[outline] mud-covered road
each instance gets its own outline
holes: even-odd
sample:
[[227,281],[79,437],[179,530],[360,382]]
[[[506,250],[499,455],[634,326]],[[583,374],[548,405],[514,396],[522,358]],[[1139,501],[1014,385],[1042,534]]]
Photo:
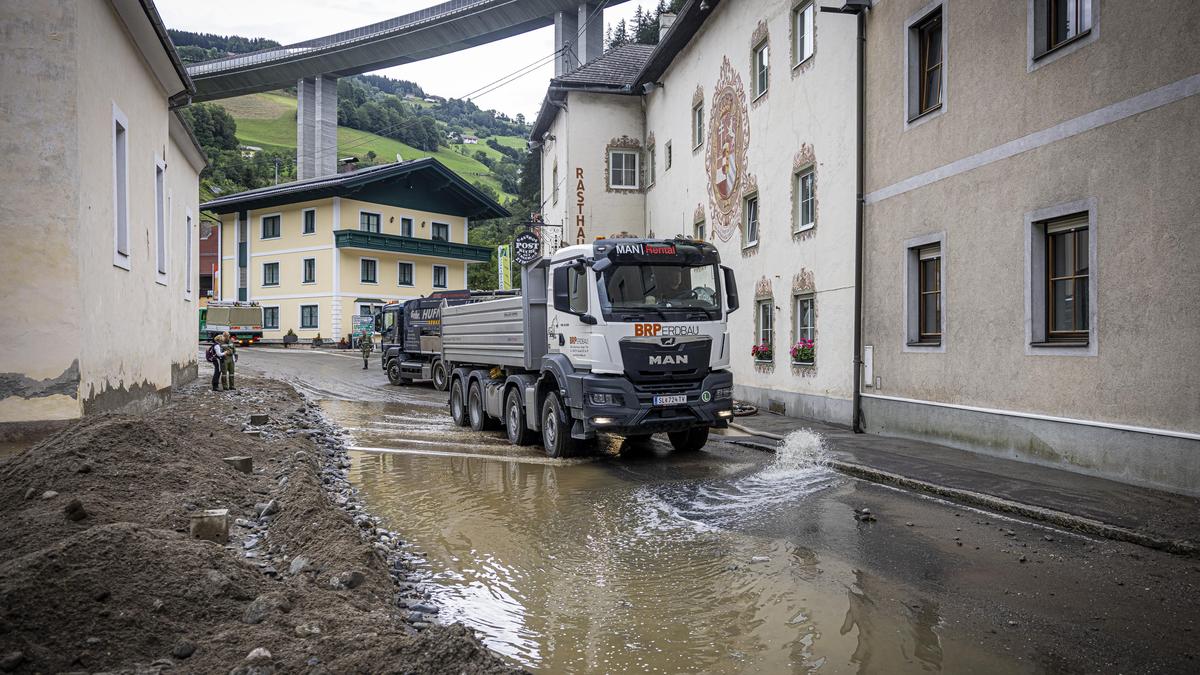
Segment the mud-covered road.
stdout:
[[[856,673],[954,672],[1195,672],[1200,666],[1200,562],[1130,545],[1094,539],[848,478],[821,466],[820,437],[798,436],[777,456],[716,441],[700,453],[680,456],[658,441],[638,448],[609,438],[594,458],[564,462],[546,461],[536,448],[510,448],[500,432],[480,435],[451,425],[442,394],[425,385],[391,387],[373,357],[367,371],[355,356],[306,350],[246,349],[239,368],[287,380],[315,398],[353,437],[351,480],[361,488],[368,506],[420,549],[442,621],[460,621],[476,629],[488,645],[522,667],[551,672],[784,672]],[[874,523],[855,519],[855,509],[870,508]]]

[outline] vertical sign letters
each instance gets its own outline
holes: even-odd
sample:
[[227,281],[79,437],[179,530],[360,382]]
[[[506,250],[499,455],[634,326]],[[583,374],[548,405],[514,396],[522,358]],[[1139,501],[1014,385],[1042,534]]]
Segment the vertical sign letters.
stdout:
[[585,187],[583,179],[583,171],[582,167],[577,167],[576,172],[577,184],[576,188],[577,206],[577,212],[575,217],[576,237],[576,243],[581,244],[586,243],[585,224],[584,208],[585,200]]

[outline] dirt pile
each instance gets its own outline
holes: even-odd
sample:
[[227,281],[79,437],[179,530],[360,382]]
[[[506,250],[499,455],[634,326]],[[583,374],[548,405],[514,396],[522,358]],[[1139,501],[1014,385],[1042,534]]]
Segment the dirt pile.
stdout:
[[[491,673],[511,670],[462,626],[441,626],[411,619],[413,584],[399,592],[392,577],[403,576],[402,563],[389,547],[399,542],[394,533],[378,530],[348,496],[330,430],[312,422],[319,414],[288,386],[244,377],[241,392],[214,395],[198,385],[186,387],[167,406],[141,416],[106,415],[81,421],[26,452],[0,463],[0,672],[157,670],[170,668],[199,672],[350,672]],[[230,510],[231,538],[225,545],[189,538],[189,513],[218,507]],[[231,455],[251,456],[255,469],[248,475],[221,460]],[[244,429],[251,413],[268,414],[273,422],[261,428]]]

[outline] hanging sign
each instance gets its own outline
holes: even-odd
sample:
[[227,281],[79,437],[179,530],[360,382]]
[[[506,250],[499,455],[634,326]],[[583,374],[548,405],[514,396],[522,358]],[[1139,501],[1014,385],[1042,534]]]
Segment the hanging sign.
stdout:
[[512,247],[515,261],[520,265],[527,265],[537,260],[541,254],[541,243],[538,235],[528,229],[517,234],[514,240]]

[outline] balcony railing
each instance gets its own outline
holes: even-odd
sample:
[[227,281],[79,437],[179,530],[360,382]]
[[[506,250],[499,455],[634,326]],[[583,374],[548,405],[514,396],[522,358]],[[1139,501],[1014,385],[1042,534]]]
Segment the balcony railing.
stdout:
[[335,233],[335,247],[340,248],[359,248],[394,253],[464,260],[474,262],[487,262],[490,258],[491,252],[490,248],[461,243],[441,241],[353,230],[339,230]]

